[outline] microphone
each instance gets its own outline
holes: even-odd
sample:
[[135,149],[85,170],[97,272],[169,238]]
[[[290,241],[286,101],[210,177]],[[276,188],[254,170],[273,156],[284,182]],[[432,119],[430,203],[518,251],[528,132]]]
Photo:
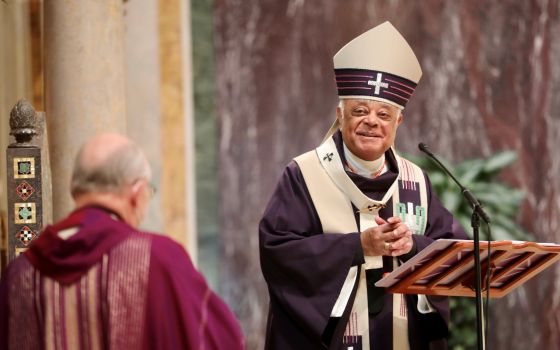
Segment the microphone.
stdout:
[[420,150],[431,157],[434,157],[433,153],[430,151],[427,145],[423,143],[419,143],[418,146]]
[[471,191],[464,187],[453,175],[439,160],[429,149],[427,145],[423,143],[419,143],[418,148],[429,157],[458,185],[461,190],[462,194],[472,207],[487,224],[490,224],[490,219],[486,212],[483,210],[482,206],[475,196],[473,195]]

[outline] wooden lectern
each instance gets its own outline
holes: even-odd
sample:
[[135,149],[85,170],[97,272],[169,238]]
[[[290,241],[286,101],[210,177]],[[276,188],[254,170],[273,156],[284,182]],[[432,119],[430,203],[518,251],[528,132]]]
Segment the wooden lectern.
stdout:
[[[435,242],[377,282],[376,286],[386,288],[393,293],[475,297],[475,283],[474,240],[452,240],[442,239]],[[519,241],[490,241],[490,297],[502,297],[560,259],[560,245],[548,243],[539,243]],[[482,275],[482,290],[486,290],[486,278],[488,262],[488,241],[480,241],[480,256]]]

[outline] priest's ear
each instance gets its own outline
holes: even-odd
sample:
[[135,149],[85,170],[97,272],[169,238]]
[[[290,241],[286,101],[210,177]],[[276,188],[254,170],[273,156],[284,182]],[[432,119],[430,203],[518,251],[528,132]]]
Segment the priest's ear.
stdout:
[[341,100],[338,105],[336,109],[336,114],[339,125],[343,124],[342,123],[343,113],[343,101]]
[[404,114],[403,110],[399,110],[397,118],[397,126],[401,124],[403,122],[404,118]]
[[136,206],[141,199],[145,183],[143,180],[137,180],[132,183],[130,191],[130,199],[132,206]]

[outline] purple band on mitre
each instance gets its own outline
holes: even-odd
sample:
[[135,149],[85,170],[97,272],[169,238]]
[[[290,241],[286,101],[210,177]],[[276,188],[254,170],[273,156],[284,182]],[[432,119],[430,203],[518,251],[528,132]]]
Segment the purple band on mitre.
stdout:
[[339,97],[350,96],[354,96],[375,97],[391,101],[404,108],[416,88],[417,84],[409,80],[389,73],[377,71],[361,69],[348,69],[335,69],[335,75],[338,92]]

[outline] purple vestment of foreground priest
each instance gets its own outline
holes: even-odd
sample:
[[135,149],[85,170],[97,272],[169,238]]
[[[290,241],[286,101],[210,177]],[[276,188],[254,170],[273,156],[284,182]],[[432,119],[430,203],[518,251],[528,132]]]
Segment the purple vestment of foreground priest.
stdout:
[[[11,263],[2,277],[0,288],[0,349],[244,349],[243,336],[235,318],[227,306],[210,290],[201,274],[195,270],[185,250],[167,237],[141,232],[121,221],[116,214],[99,207],[86,207],[77,210],[59,224],[47,227],[30,249]],[[65,240],[59,234],[73,227],[79,227],[78,231]]]

